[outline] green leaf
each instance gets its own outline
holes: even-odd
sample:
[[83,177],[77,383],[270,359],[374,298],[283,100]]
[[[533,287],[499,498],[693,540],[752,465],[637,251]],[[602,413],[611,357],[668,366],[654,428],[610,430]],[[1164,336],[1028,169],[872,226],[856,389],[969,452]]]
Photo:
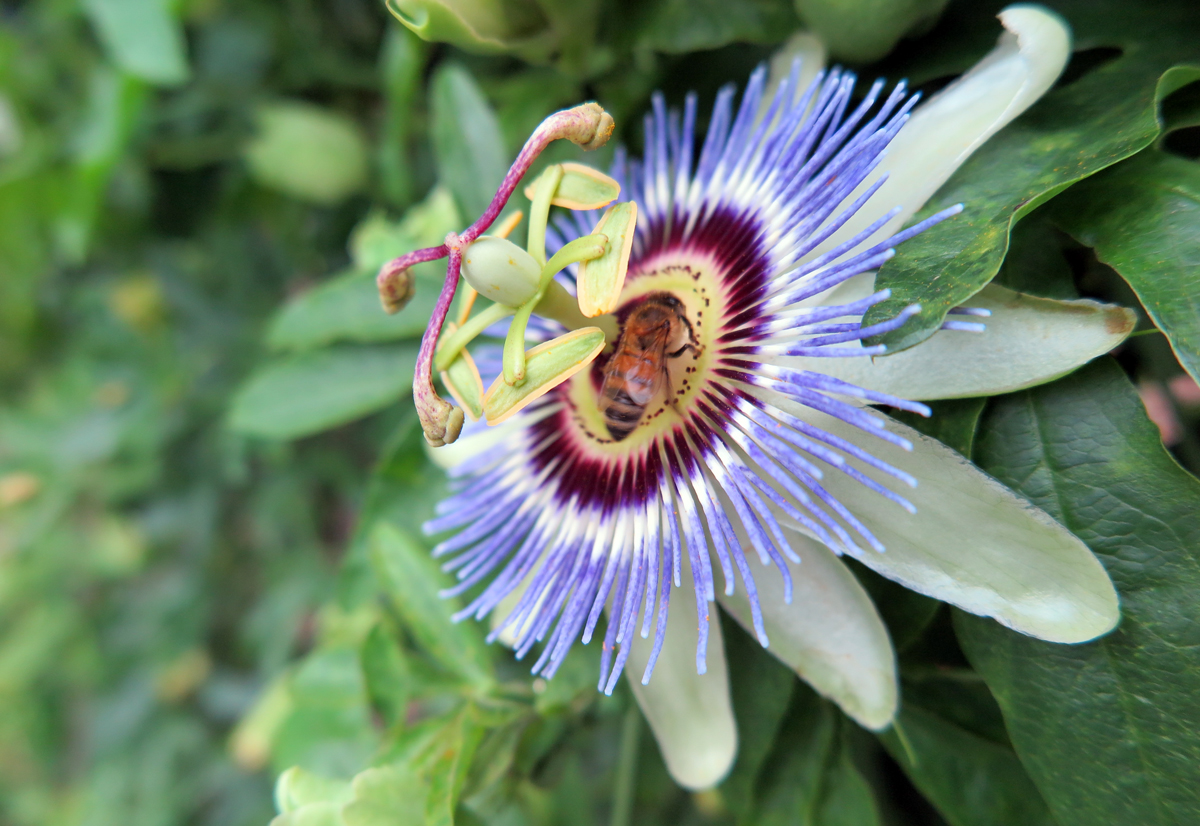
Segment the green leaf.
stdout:
[[296,101],[280,101],[260,106],[256,114],[257,135],[245,148],[245,157],[251,174],[259,183],[301,200],[323,205],[337,204],[364,187],[367,182],[368,152],[365,139],[357,122],[335,111]]
[[[892,290],[892,298],[870,309],[863,322],[868,324],[891,318],[911,303],[921,303],[922,311],[901,328],[868,343],[884,343],[894,350],[913,346],[937,331],[948,310],[965,302],[996,275],[1005,256],[1013,223],[1069,186],[1150,146],[1160,130],[1156,105],[1167,94],[1200,77],[1200,63],[1196,63],[1193,32],[1200,23],[1200,7],[1165,3],[1129,5],[1117,0],[1064,0],[1051,4],[1072,23],[1078,45],[1119,47],[1124,54],[1066,85],[1060,85],[975,152],[916,216],[918,220],[959,202],[965,205],[964,213],[899,246],[896,256],[879,270],[875,288]],[[986,7],[970,6],[968,29],[995,25]],[[917,47],[909,51],[921,61],[938,61],[928,50]],[[889,68],[907,74],[921,65],[901,64]]]
[[833,705],[819,698],[803,684],[797,684],[792,703],[769,757],[765,762],[754,801],[756,805],[754,814],[740,820],[760,826],[877,826],[879,819],[872,790],[852,760],[847,735],[847,719],[837,714]]
[[277,809],[282,813],[293,811],[309,804],[322,802],[341,803],[347,802],[353,797],[349,782],[326,777],[309,772],[297,766],[293,766],[278,776],[275,787],[275,800]]
[[787,0],[743,0],[739,3],[722,0],[657,0],[641,4],[642,17],[635,22],[640,46],[667,53],[678,53],[715,48],[738,42],[771,43],[782,41],[800,25],[791,2]]
[[[381,213],[375,211],[362,220],[352,233],[349,244],[355,269],[376,273],[385,262],[413,250],[442,244],[447,233],[460,227],[462,222],[452,196],[445,187],[437,186],[432,189],[421,202],[410,208],[399,221],[390,221]],[[441,260],[414,267],[414,272],[419,276],[427,276],[439,283],[444,279],[445,265]]]
[[1072,188],[1049,206],[1051,218],[1078,241],[1094,248],[1099,259],[1115,269],[1132,287],[1154,323],[1162,330],[1183,367],[1195,378],[1200,378],[1200,164],[1150,149]]
[[985,407],[986,399],[981,397],[933,401],[929,405],[932,414],[927,418],[903,411],[892,412],[894,418],[940,441],[965,456],[970,456],[976,435],[979,421]]
[[438,296],[436,286],[426,282],[418,283],[415,295],[400,312],[390,315],[383,311],[373,272],[349,271],[336,276],[290,301],[273,320],[268,330],[267,343],[274,350],[302,350],[324,346],[341,341],[368,343],[420,337],[426,329]]
[[1116,631],[1095,642],[1072,646],[1048,644],[1016,634],[988,621],[956,612],[955,625],[965,653],[990,687],[1002,709],[1014,747],[1062,826],[1103,823],[1107,826],[1162,826],[1200,821],[1200,786],[1191,781],[1200,759],[1200,732],[1194,722],[1200,713],[1195,674],[1200,674],[1196,618],[1200,613],[1200,483],[1172,461],[1128,381],[1110,360],[1101,360],[1056,383],[994,400],[982,422],[974,456],[983,468],[1052,514],[1090,546],[1106,565],[1122,599],[1122,622]]
[[879,738],[925,797],[931,801],[952,826],[1054,826],[1055,822],[1036,788],[1022,767],[1012,749],[974,734],[915,704],[906,689],[905,702],[892,730]]
[[171,13],[172,4],[166,0],[84,0],[83,6],[95,27],[102,42],[116,64],[131,75],[154,84],[165,85],[178,85],[188,80],[189,74],[182,27]]
[[813,820],[814,826],[879,826],[880,820],[872,788],[852,760],[845,728],[836,743],[833,756],[826,768],[822,791]]
[[367,693],[372,703],[379,711],[388,726],[404,721],[408,704],[411,675],[404,653],[393,634],[382,624],[377,624],[369,633],[362,645],[361,658]]
[[380,57],[380,76],[385,95],[384,118],[376,152],[383,193],[393,205],[404,206],[414,197],[413,165],[410,151],[416,130],[416,100],[420,92],[429,49],[417,36],[401,27],[390,26],[386,33]]
[[314,434],[362,417],[395,402],[411,385],[416,357],[416,345],[341,347],[307,352],[269,362],[255,373],[237,393],[232,401],[229,424],[234,431],[247,435],[278,439],[293,439]]
[[889,52],[901,38],[915,28],[932,26],[949,0],[796,0],[795,5],[807,27],[814,32],[829,49],[833,58],[855,62],[876,60]]
[[472,222],[487,208],[508,169],[502,134],[496,116],[469,72],[459,64],[447,63],[441,65],[432,77],[430,93],[432,113],[431,138],[440,181],[449,188],[464,220]]
[[490,655],[476,624],[470,621],[455,623],[450,619],[456,609],[455,603],[441,598],[438,592],[448,584],[448,580],[426,550],[405,533],[390,524],[382,523],[376,525],[371,534],[372,558],[378,575],[406,626],[426,651],[450,672],[479,687],[486,688],[492,683]]
[[796,675],[767,652],[722,610],[719,615],[725,637],[730,679],[730,690],[739,736],[737,759],[730,774],[721,784],[720,789],[727,806],[740,819],[746,819],[754,810],[756,784],[790,704],[797,681]]
[[72,166],[57,207],[55,232],[59,248],[70,261],[80,263],[86,257],[112,175],[128,147],[135,127],[148,101],[146,85],[126,74],[122,74],[102,65],[95,68],[88,79],[88,98],[85,116],[71,137]]
[[409,410],[383,449],[371,477],[352,540],[342,564],[337,588],[339,601],[348,611],[374,598],[378,589],[371,567],[370,536],[377,523],[388,520],[401,524],[418,525],[433,517],[435,505],[445,495],[444,472],[429,460],[426,445],[414,411]]
[[765,762],[755,799],[756,811],[751,821],[756,826],[793,826],[797,824],[811,824],[820,797],[826,764],[837,739],[837,721],[834,708],[801,683],[796,686],[791,707],[783,723],[771,754]]
[[355,798],[345,805],[341,813],[341,818],[345,826],[395,826],[399,824],[422,824],[425,800],[428,794],[428,785],[411,767],[401,764],[396,764],[368,769],[355,776],[352,783]]
[[330,776],[350,776],[378,746],[378,735],[371,721],[358,653],[355,648],[339,646],[319,649],[311,653],[301,662],[289,684],[292,707],[275,735],[272,751],[273,764],[277,766],[297,765],[308,771]]
[[446,727],[435,746],[435,757],[427,771],[431,782],[425,810],[424,826],[453,826],[455,809],[473,759],[484,733],[476,718],[474,705],[467,704]]

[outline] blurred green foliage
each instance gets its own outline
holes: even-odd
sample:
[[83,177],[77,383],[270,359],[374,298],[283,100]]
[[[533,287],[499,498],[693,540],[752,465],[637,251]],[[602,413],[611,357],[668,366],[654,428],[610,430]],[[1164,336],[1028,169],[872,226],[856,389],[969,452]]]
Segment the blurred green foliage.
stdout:
[[[407,401],[415,349],[441,275],[437,265],[419,266],[417,299],[396,317],[380,312],[372,276],[384,260],[461,228],[482,208],[524,138],[550,110],[599,98],[636,151],[640,116],[655,87],[674,101],[744,77],[802,24],[839,26],[855,3],[778,0],[390,0],[416,36],[373,0],[11,0],[0,4],[0,705],[0,824],[287,825],[672,823],[968,824],[1196,822],[1200,803],[1173,772],[1199,758],[1195,643],[1195,479],[1164,452],[1123,374],[1109,362],[1020,396],[939,405],[935,434],[1039,501],[1057,490],[1068,524],[1121,571],[1130,628],[1063,661],[986,621],[962,616],[856,569],[879,603],[900,653],[906,705],[895,729],[879,740],[860,730],[726,621],[742,752],[721,788],[692,796],[673,785],[623,686],[609,699],[595,692],[596,646],[576,648],[553,682],[534,680],[473,623],[454,625],[420,527],[445,489],[444,474],[428,460]],[[1141,15],[1117,4],[1059,3],[1080,35],[1077,58],[1057,91],[954,178],[950,200],[987,197],[997,213],[939,290],[991,279],[1044,295],[1092,294],[1145,305],[1144,332],[1118,356],[1127,375],[1162,388],[1196,370],[1195,283],[1197,112],[1200,29],[1190,2],[1163,0]],[[997,33],[991,9],[961,1],[918,41],[905,41],[876,69],[932,87],[984,54]],[[847,59],[874,57],[941,4],[911,3],[886,26],[845,26]],[[1178,395],[1176,457],[1200,469],[1199,403]],[[1115,767],[1125,784],[1080,802],[1080,790],[1104,786],[1091,753]],[[1095,726],[1042,725],[1046,706],[1087,716]],[[1073,426],[1113,468],[1071,457]],[[897,287],[918,289],[921,274],[901,254],[893,264]],[[1016,181],[1010,158],[1051,170],[1051,180]],[[1124,719],[1120,708],[1149,702],[1172,719]],[[929,233],[932,256],[959,242]],[[579,159],[574,147],[554,147],[547,160]],[[1072,696],[1078,673],[1092,680],[1085,699]],[[1153,480],[1137,491],[1117,476]]]

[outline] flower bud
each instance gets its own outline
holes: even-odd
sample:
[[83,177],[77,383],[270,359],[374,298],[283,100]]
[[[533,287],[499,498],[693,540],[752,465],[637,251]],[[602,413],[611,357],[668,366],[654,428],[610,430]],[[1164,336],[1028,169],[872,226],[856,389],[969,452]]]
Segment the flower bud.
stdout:
[[506,239],[484,235],[468,246],[464,252],[461,272],[466,281],[482,296],[498,303],[513,307],[521,306],[534,296],[538,286],[542,268],[528,252]]

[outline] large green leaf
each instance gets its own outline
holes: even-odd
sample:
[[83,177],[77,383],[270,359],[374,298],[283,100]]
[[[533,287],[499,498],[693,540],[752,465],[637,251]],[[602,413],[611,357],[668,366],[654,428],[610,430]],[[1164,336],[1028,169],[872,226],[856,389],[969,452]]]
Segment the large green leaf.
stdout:
[[1195,378],[1200,378],[1200,164],[1150,149],[1072,188],[1048,207],[1053,220],[1080,242],[1095,248],[1098,258],[1115,269],[1131,286],[1154,322],[1165,334],[1181,364]]
[[353,537],[342,563],[337,589],[339,601],[349,610],[375,597],[379,586],[375,581],[370,559],[370,536],[377,523],[389,520],[399,524],[416,526],[433,517],[436,502],[445,495],[445,476],[443,471],[429,460],[426,445],[414,411],[409,410],[390,438],[372,472]]
[[731,772],[720,787],[727,806],[740,818],[746,818],[754,809],[757,780],[770,751],[777,732],[788,710],[797,679],[795,673],[774,658],[735,621],[723,611],[719,614],[725,638],[730,678],[730,690],[739,736],[737,759]]
[[450,672],[477,686],[486,687],[492,683],[490,651],[484,643],[477,624],[471,622],[454,623],[451,618],[458,605],[439,596],[439,591],[449,583],[449,578],[442,574],[426,549],[405,533],[390,524],[381,523],[376,525],[371,534],[372,557],[379,578],[409,630],[426,651]]
[[874,826],[880,822],[871,787],[852,760],[848,739],[849,720],[838,713],[832,704],[820,698],[807,686],[797,684],[792,703],[758,781],[752,815],[740,821],[758,826]]
[[1047,806],[1010,747],[990,741],[964,729],[936,714],[910,702],[908,693],[893,729],[880,738],[893,758],[897,760],[914,783],[953,826],[1055,826]]
[[[894,349],[910,347],[937,331],[948,310],[965,302],[997,274],[1006,253],[1013,224],[1027,213],[1074,183],[1132,155],[1151,144],[1160,129],[1156,106],[1165,95],[1200,77],[1200,63],[1192,34],[1200,24],[1200,5],[1166,1],[1131,4],[1113,0],[1060,0],[1051,3],[1074,27],[1077,49],[1116,48],[1121,56],[1066,84],[1061,84],[983,146],[947,182],[916,217],[920,219],[955,203],[964,203],[964,213],[901,245],[895,257],[881,268],[876,281],[877,288],[891,288],[893,297],[868,311],[867,324],[890,317],[913,302],[921,304],[923,311],[898,330],[878,338]],[[934,44],[955,36],[957,25],[974,35],[982,25],[995,26],[985,5],[963,4],[936,32]],[[921,75],[920,61],[938,63],[937,57],[915,48],[916,62],[888,67]]]
[[455,62],[441,65],[433,77],[430,91],[432,112],[431,137],[440,181],[449,188],[465,221],[472,222],[485,210],[503,179],[508,167],[501,130],[495,114],[468,70]]
[[1196,619],[1200,612],[1200,484],[1167,455],[1129,383],[1110,360],[1101,360],[1056,383],[995,400],[983,419],[973,456],[981,466],[1055,516],[1085,541],[1104,562],[1121,596],[1123,616],[1118,630],[1095,642],[1073,646],[1047,644],[1012,632],[986,620],[956,613],[956,628],[964,649],[999,701],[1016,751],[1062,826],[1103,823],[1107,826],[1152,826],[1200,822],[1200,786],[1194,782],[1200,759],[1200,641]]
[[293,439],[313,434],[351,421],[383,408],[397,400],[411,384],[416,360],[416,344],[360,347],[347,346],[307,352],[269,362],[255,373],[233,398],[229,420],[231,429],[243,434],[278,439]]
[[633,25],[639,32],[639,44],[661,52],[676,53],[715,48],[737,42],[780,42],[800,25],[792,4],[784,0],[745,0],[738,2],[723,0],[657,0],[636,6],[644,16]]

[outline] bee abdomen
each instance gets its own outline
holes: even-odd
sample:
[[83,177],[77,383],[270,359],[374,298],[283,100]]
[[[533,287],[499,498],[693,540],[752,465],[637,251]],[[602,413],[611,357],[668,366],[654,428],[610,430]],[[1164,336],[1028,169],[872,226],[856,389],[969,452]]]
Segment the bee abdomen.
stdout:
[[621,387],[605,387],[603,395],[606,402],[604,416],[606,427],[614,440],[620,441],[627,437],[636,427],[645,412],[645,405],[640,405]]

